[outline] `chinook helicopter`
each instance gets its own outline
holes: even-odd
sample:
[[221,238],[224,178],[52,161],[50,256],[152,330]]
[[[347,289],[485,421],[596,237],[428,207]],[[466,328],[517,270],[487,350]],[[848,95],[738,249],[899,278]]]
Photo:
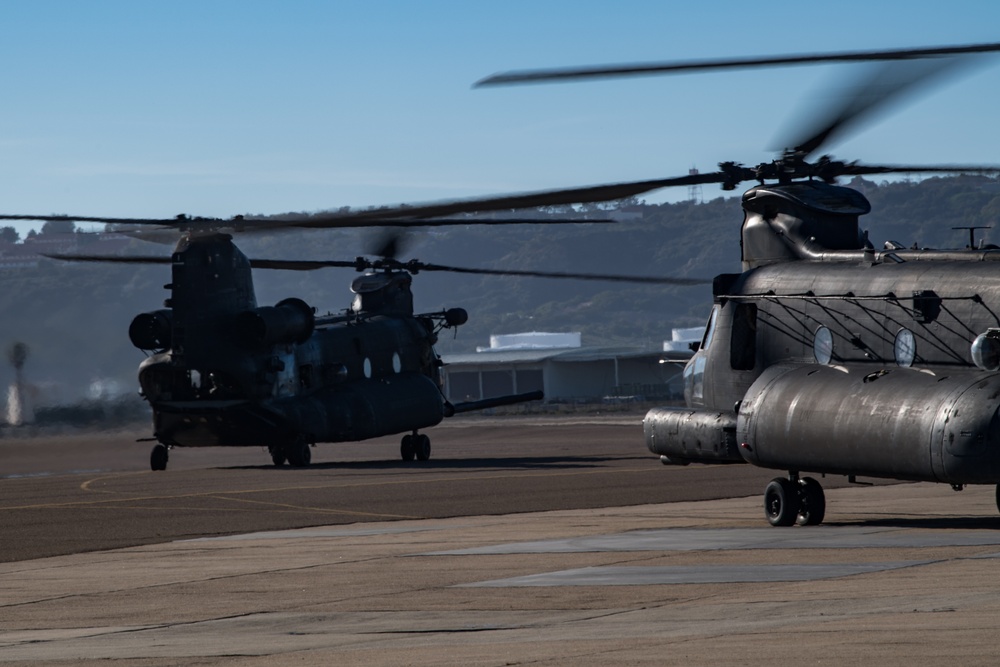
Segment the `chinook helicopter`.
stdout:
[[[136,315],[127,332],[132,345],[148,354],[137,372],[142,395],[152,408],[154,446],[149,457],[152,471],[165,470],[172,447],[266,446],[275,465],[307,466],[315,443],[359,441],[403,432],[399,451],[403,461],[430,459],[431,439],[422,431],[455,414],[542,399],[539,391],[453,404],[442,395],[440,368],[444,365],[433,347],[441,330],[461,327],[469,317],[463,308],[415,314],[411,276],[421,272],[440,271],[468,274],[584,279],[655,284],[698,285],[709,281],[693,279],[468,268],[397,259],[401,233],[383,239],[373,259],[315,261],[248,258],[234,243],[232,233],[290,228],[415,227],[450,225],[596,222],[552,219],[435,219],[471,208],[506,209],[510,198],[496,197],[479,201],[283,217],[279,220],[237,217],[227,220],[181,217],[162,220],[89,217],[4,215],[0,219],[90,222],[154,226],[154,237],[169,228],[183,233],[171,257],[84,255],[47,255],[59,260],[135,264],[170,264],[171,274],[165,308]],[[251,269],[310,271],[329,267],[352,268],[362,273],[351,283],[352,305],[343,312],[322,316],[300,298],[287,298],[270,307],[257,305]]]
[[834,134],[932,77],[966,64],[966,58],[1000,50],[1000,43],[967,46],[508,72],[483,79],[478,86],[829,62],[892,61],[859,86],[856,94],[794,142],[778,159],[752,167],[722,162],[717,172],[592,188],[627,197],[664,187],[717,183],[728,191],[749,180],[758,182],[742,195],[742,272],[716,276],[713,285],[713,304],[703,338],[684,370],[685,407],[652,408],[643,420],[646,445],[666,465],[747,463],[788,473],[769,482],[764,492],[765,517],[773,526],[814,525],[823,522],[827,505],[821,483],[802,473],[883,478],[944,483],[959,491],[969,484],[994,484],[1000,506],[1000,249],[994,246],[947,250],[908,247],[891,240],[876,249],[858,223],[872,206],[859,191],[834,184],[839,177],[897,173],[992,173],[998,166],[870,166],[813,156]]

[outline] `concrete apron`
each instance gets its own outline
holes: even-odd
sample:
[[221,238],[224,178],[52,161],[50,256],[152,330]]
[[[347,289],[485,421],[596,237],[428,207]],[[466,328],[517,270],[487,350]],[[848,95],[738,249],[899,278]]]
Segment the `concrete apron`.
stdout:
[[827,522],[817,527],[769,528],[759,498],[315,528],[186,541],[128,549],[0,564],[0,663],[295,665],[597,665],[620,664],[743,665],[793,659],[799,664],[872,665],[995,664],[1000,653],[1000,522],[992,487],[973,487],[956,494],[944,485],[914,484],[828,490]]

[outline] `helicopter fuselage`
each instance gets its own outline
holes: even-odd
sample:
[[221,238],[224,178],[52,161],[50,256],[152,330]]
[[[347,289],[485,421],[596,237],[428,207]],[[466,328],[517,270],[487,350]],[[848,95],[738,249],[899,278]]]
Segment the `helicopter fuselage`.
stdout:
[[284,299],[274,306],[257,307],[249,261],[225,233],[183,237],[172,257],[172,280],[164,310],[139,314],[128,331],[134,346],[152,353],[139,367],[141,391],[152,408],[154,437],[158,442],[150,457],[153,470],[165,469],[169,446],[267,446],[275,463],[309,464],[309,446],[319,442],[347,442],[406,432],[400,447],[404,460],[429,458],[430,440],[417,430],[434,426],[455,413],[541,398],[537,392],[457,405],[447,402],[441,392],[440,359],[433,346],[441,329],[459,326],[468,319],[463,308],[414,315],[410,273],[395,268],[361,275],[351,284],[355,296],[350,310],[317,318],[314,309],[298,298]]
[[[686,408],[654,408],[644,419],[647,446],[666,463],[747,463],[789,472],[794,480],[802,472],[942,482],[956,486],[1000,483],[1000,312],[1000,249],[940,251],[902,248],[892,242],[877,252],[852,227],[865,206],[857,192],[821,184],[810,185],[823,197],[843,196],[838,204],[829,199],[824,204],[783,187],[757,188],[744,195],[744,272],[715,278],[713,307],[701,345],[684,370]],[[987,352],[973,356],[974,342]]]
[[154,430],[159,441],[172,446],[202,446],[289,445],[302,438],[310,442],[340,442],[361,440],[436,425],[444,417],[444,403],[438,384],[439,371],[433,347],[433,325],[418,318],[376,317],[317,328],[305,342],[281,343],[254,354],[247,351],[234,358],[235,366],[209,361],[196,367],[169,351],[146,359],[140,370],[140,381],[154,411]]

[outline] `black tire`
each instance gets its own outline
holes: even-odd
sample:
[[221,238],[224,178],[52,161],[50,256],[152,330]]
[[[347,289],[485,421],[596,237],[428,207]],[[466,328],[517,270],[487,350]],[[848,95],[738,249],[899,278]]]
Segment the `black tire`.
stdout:
[[798,490],[793,482],[785,478],[775,478],[766,487],[764,497],[765,516],[770,524],[777,527],[791,526],[795,524],[799,511],[799,501]]
[[415,436],[415,441],[416,458],[420,461],[425,461],[429,460],[431,453],[431,445],[430,438],[424,434]]
[[168,448],[162,444],[157,444],[152,449],[150,457],[150,463],[152,471],[159,471],[166,470],[169,455]]
[[819,482],[812,478],[806,477],[799,482],[799,501],[800,505],[796,522],[801,526],[818,525],[822,522],[825,516],[825,494]]
[[288,458],[284,448],[277,446],[273,446],[268,448],[273,464],[277,467],[283,466],[286,462]]
[[1000,509],[1000,484],[998,484],[996,488],[996,504],[999,511]]
[[402,461],[413,461],[416,454],[416,448],[414,443],[415,437],[409,434],[402,437],[400,450]]
[[300,442],[294,444],[287,449],[288,462],[295,467],[305,467],[309,465],[311,461],[311,452],[310,445],[305,442]]

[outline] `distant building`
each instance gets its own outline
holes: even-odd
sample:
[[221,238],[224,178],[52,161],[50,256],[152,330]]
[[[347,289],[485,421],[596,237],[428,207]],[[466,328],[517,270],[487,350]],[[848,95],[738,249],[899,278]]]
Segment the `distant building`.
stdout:
[[664,351],[681,351],[692,350],[692,345],[701,342],[705,331],[705,326],[700,327],[680,328],[676,328],[672,330],[672,337],[670,341],[664,341],[663,348]]
[[645,213],[645,206],[626,206],[610,212],[608,217],[619,222],[640,221],[644,219]]
[[[470,354],[444,355],[445,396],[454,403],[539,390],[544,392],[546,402],[591,402],[632,400],[676,399],[682,395],[681,373],[683,365],[692,355],[691,349],[672,351],[629,346],[584,347],[580,343],[579,333],[565,334],[532,333],[490,337],[499,344]],[[536,343],[546,339],[558,343],[554,346],[545,347]],[[533,347],[513,344],[517,340],[536,342]]]

